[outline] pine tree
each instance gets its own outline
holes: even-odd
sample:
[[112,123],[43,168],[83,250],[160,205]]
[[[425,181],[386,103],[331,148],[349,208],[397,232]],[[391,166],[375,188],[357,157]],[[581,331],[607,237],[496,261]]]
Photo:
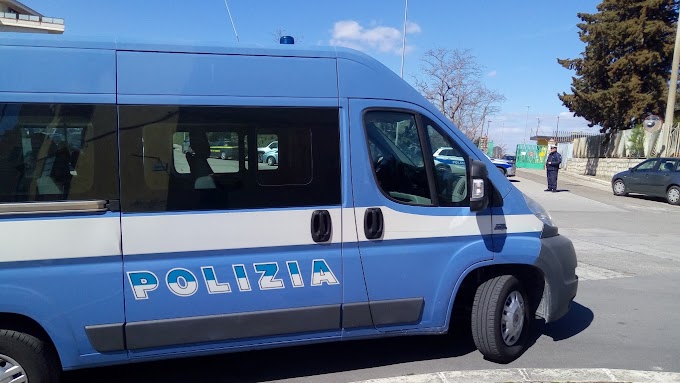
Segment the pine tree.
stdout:
[[559,64],[568,69],[575,70],[576,74],[572,79],[571,94],[563,93],[558,97],[569,110],[589,121],[590,126],[600,125],[602,132],[629,128],[631,120],[640,120],[651,114],[663,115],[665,109],[674,45],[676,23],[678,16],[679,0],[603,0],[595,14],[579,13],[578,17],[584,22],[578,24],[580,40],[586,44],[585,50],[577,59],[558,59]]

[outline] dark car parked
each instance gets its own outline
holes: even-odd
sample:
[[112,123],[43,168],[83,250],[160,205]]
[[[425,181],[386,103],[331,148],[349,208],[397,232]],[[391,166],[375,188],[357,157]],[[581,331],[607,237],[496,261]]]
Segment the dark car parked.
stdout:
[[655,158],[647,160],[628,170],[615,174],[612,179],[612,186],[614,194],[618,196],[624,196],[630,193],[645,194],[643,195],[665,197],[668,202],[673,205],[680,205],[680,158]]

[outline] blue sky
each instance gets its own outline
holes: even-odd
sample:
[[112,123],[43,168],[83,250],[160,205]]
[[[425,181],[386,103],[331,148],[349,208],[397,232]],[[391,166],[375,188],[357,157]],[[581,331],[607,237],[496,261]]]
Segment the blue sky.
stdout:
[[[556,96],[559,92],[569,91],[573,72],[558,66],[556,58],[576,58],[585,48],[578,38],[577,12],[594,13],[599,0],[462,1],[442,0],[411,0],[408,5],[407,47],[404,66],[404,78],[411,83],[420,73],[420,57],[430,48],[470,49],[484,69],[486,86],[501,92],[507,99],[498,115],[490,117],[490,136],[494,141],[503,143],[510,150],[536,132],[540,120],[540,134],[553,134],[559,117],[559,131],[594,131],[585,120],[573,117]],[[275,43],[275,32],[282,30],[295,37],[300,45],[341,45],[359,49],[371,55],[399,74],[404,15],[404,0],[345,0],[341,1],[307,0],[227,0],[241,44],[269,45]],[[166,0],[22,0],[26,5],[47,16],[65,18],[67,36],[114,36],[123,38],[221,42],[238,44],[223,0],[200,0],[188,1]]]

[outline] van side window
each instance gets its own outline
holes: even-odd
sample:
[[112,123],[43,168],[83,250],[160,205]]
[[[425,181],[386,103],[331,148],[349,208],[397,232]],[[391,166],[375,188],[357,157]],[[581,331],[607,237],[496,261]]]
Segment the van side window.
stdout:
[[0,202],[64,201],[68,200],[117,199],[118,189],[116,117],[115,105],[58,104],[40,103],[0,103]]
[[376,181],[384,194],[397,201],[408,204],[425,205],[432,205],[431,197],[423,155],[423,151],[420,143],[415,116],[409,113],[389,111],[370,111],[365,114],[364,121],[372,164]]
[[440,206],[469,206],[467,182],[468,157],[451,138],[446,135],[434,122],[423,115],[422,119],[427,131],[428,138],[433,157],[435,174],[434,179]]
[[258,184],[264,186],[297,185],[305,185],[312,181],[312,152],[311,131],[306,128],[289,127],[285,131],[264,129],[258,129],[257,133],[258,151],[258,159],[262,163],[258,165],[257,180]]
[[137,106],[120,106],[122,208],[124,212],[150,212],[200,210],[222,210],[258,208],[312,206],[340,204],[340,181],[339,112],[337,108],[212,107],[192,106]]

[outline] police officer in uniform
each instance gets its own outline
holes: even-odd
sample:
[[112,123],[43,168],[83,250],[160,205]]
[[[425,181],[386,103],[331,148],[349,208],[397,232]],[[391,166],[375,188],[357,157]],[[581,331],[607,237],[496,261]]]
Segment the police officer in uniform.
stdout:
[[559,168],[562,160],[561,155],[556,151],[557,147],[554,145],[550,145],[550,152],[547,157],[546,162],[546,166],[548,187],[545,191],[557,192],[557,181]]

